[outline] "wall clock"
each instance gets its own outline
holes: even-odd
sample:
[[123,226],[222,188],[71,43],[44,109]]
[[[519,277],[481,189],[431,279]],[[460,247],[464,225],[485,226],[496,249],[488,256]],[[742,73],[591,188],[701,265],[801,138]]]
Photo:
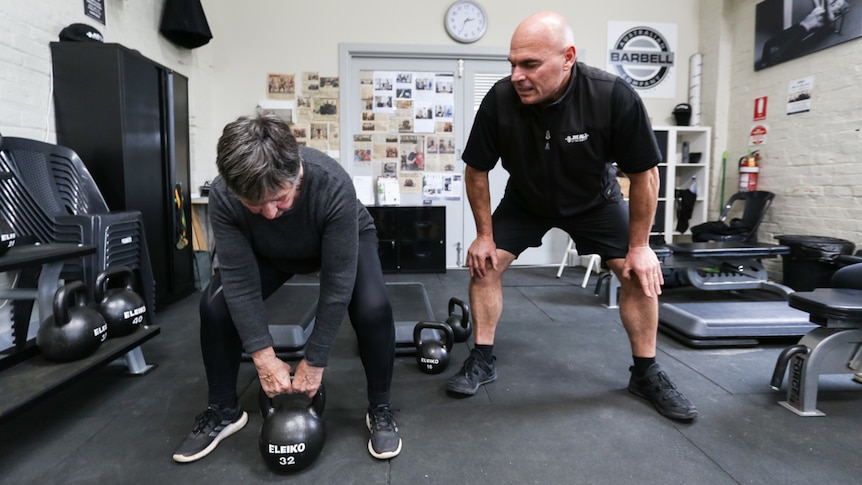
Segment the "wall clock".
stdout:
[[463,43],[470,43],[475,42],[484,36],[487,30],[487,14],[480,4],[474,1],[456,1],[447,9],[444,20],[445,29],[449,36],[456,41]]

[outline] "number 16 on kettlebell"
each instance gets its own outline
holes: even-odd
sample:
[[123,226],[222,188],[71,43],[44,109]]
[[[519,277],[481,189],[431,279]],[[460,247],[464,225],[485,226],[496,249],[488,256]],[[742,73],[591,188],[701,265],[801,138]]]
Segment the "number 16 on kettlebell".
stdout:
[[[416,348],[416,357],[418,366],[421,371],[430,374],[437,374],[444,371],[448,365],[450,358],[450,354],[454,341],[453,329],[447,324],[439,322],[420,321],[415,325],[413,333],[413,337]],[[422,330],[429,330],[426,334],[427,337],[431,330],[436,330],[442,332],[444,340],[437,338],[438,332],[434,332],[436,337],[422,339]]]

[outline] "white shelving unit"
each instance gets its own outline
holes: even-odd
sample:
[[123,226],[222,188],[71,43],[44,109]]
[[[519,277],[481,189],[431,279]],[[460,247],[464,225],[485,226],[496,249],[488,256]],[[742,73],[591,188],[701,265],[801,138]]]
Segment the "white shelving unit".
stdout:
[[[651,243],[663,242],[670,243],[684,235],[690,235],[690,228],[707,220],[708,211],[709,169],[711,154],[711,127],[671,126],[653,126],[663,156],[664,162],[659,165],[661,183],[656,221],[651,233]],[[693,184],[697,196],[692,215],[688,222],[688,228],[684,232],[677,231],[677,214],[675,190],[688,188]],[[688,143],[689,162],[683,160],[684,143]],[[701,154],[696,163],[692,163],[692,156],[695,152]]]

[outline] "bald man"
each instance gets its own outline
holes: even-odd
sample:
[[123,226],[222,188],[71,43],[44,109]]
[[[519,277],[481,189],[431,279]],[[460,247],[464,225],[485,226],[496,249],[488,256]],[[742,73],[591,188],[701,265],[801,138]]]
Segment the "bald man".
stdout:
[[[459,372],[447,381],[447,392],[459,395],[474,395],[480,386],[497,380],[492,344],[503,307],[501,276],[523,250],[540,245],[543,235],[554,226],[569,233],[581,254],[598,254],[620,281],[620,316],[630,342],[633,359],[628,390],[652,403],[662,416],[690,421],[697,417],[696,407],[684,397],[655,362],[659,296],[663,279],[659,262],[648,242],[657,204],[661,155],[642,101],[631,87],[613,74],[577,62],[572,30],[564,17],[552,12],[538,12],[522,22],[512,35],[509,57],[512,75],[497,82],[485,97],[478,112],[463,155],[467,196],[476,222],[477,236],[468,249],[466,264],[470,271],[470,296],[475,325],[475,345]],[[502,202],[491,214],[488,173],[500,159],[510,175]],[[631,179],[629,201],[623,200],[613,162]]]

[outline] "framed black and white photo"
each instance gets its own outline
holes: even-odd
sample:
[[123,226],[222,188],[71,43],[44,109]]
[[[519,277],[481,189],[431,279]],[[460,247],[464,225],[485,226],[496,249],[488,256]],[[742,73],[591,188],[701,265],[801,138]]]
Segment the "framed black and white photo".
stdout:
[[758,71],[862,36],[862,0],[766,0],[756,5],[755,20],[755,35],[754,70]]

